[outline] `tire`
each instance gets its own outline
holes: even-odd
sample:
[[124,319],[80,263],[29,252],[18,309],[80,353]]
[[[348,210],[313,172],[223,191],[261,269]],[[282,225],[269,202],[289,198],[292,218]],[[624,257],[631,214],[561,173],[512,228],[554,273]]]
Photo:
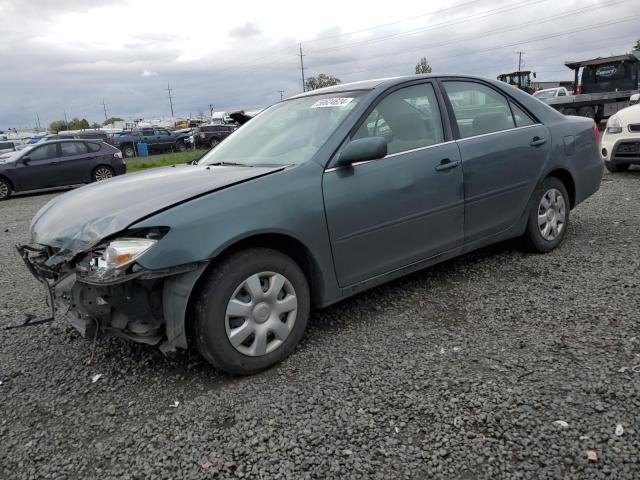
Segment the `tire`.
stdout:
[[577,116],[578,114],[576,110],[577,109],[569,108],[568,108],[563,110],[563,114],[565,115],[572,116]]
[[91,177],[92,182],[96,182],[109,179],[110,178],[114,178],[115,174],[114,170],[110,167],[106,165],[98,165],[93,171]]
[[210,148],[215,148],[220,142],[217,138],[213,138],[210,143]]
[[3,178],[0,178],[0,201],[5,200],[11,197],[12,193],[12,186],[9,181]]
[[578,115],[582,117],[584,117],[592,119],[595,121],[595,113],[593,108],[591,107],[581,107],[578,111]]
[[[253,248],[236,253],[223,260],[208,276],[199,292],[194,305],[193,329],[196,347],[202,356],[214,366],[228,373],[236,375],[250,375],[263,370],[283,360],[291,354],[302,337],[307,323],[310,307],[310,295],[307,279],[298,265],[289,257],[275,250],[264,248]],[[269,286],[280,277],[284,278],[283,286],[274,295],[270,295]],[[277,304],[282,311],[279,318],[270,308]],[[234,307],[233,313],[247,314],[238,316],[226,315]],[[236,347],[231,343],[235,331]],[[270,329],[270,325],[274,326],[278,331]]]
[[186,151],[187,149],[186,144],[185,146],[184,142],[178,142],[176,145],[176,147],[177,151],[182,152]]
[[126,145],[122,147],[122,153],[125,158],[131,158],[135,156],[135,150],[133,146],[131,145]]
[[[569,227],[570,211],[570,201],[565,185],[557,177],[547,177],[536,190],[531,207],[524,237],[526,247],[531,251],[539,253],[547,253],[558,247],[563,240]],[[561,195],[561,200],[557,200],[557,195]],[[555,197],[555,203],[549,203]],[[557,233],[553,230],[554,222]]]
[[605,166],[608,171],[614,173],[622,172],[626,172],[630,167],[630,164],[624,163],[614,163],[606,161],[605,162]]

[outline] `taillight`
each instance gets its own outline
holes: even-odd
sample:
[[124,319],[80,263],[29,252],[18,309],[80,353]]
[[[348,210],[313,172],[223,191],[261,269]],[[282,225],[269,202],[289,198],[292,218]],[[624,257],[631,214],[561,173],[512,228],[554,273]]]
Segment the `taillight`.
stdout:
[[575,94],[578,95],[582,94],[582,85],[578,85],[576,88]]
[[599,142],[599,135],[600,137],[599,131],[598,124],[594,122],[593,131],[594,129],[594,137],[596,144]]
[[110,138],[108,138],[104,141],[109,144],[113,145],[114,143],[113,139],[109,137]]

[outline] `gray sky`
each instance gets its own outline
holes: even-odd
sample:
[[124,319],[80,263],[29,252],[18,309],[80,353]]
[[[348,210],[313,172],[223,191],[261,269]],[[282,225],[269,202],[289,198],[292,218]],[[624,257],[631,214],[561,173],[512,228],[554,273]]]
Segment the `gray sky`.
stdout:
[[91,122],[104,120],[102,101],[106,102],[108,115],[132,118],[170,115],[166,83],[171,83],[176,117],[207,112],[209,103],[217,110],[268,106],[279,99],[278,90],[285,90],[285,97],[301,92],[298,43],[302,41],[306,74],[331,73],[345,82],[379,77],[411,74],[419,58],[426,55],[435,72],[470,73],[494,78],[499,73],[517,68],[517,51],[524,51],[524,67],[536,71],[538,80],[571,79],[571,74],[562,62],[627,52],[640,36],[640,2],[636,0],[434,0],[427,2],[397,0],[379,9],[374,2],[354,2],[327,0],[313,7],[299,1],[267,2],[263,1],[191,0],[187,2],[149,0],[0,0],[0,128],[34,126],[36,112],[44,126],[62,117],[65,108],[69,117],[85,117]]

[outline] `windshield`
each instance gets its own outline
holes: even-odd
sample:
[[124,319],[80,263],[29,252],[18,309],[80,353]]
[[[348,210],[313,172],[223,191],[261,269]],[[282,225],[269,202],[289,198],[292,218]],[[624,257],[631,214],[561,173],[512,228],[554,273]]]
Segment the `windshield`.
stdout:
[[281,165],[300,164],[310,160],[360,100],[365,92],[336,92],[336,93],[291,99],[277,104],[269,108],[238,129],[220,144],[205,155],[197,164],[231,163],[249,165]]
[[534,97],[539,98],[554,98],[556,94],[556,90],[549,90],[545,91],[541,91],[534,93]]

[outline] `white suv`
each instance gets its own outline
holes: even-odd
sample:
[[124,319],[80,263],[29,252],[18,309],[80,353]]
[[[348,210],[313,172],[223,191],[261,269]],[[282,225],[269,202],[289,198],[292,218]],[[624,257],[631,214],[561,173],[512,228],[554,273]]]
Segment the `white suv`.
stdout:
[[606,128],[601,140],[601,154],[607,169],[611,172],[620,172],[628,170],[630,164],[640,164],[640,103],[621,110],[608,119]]

